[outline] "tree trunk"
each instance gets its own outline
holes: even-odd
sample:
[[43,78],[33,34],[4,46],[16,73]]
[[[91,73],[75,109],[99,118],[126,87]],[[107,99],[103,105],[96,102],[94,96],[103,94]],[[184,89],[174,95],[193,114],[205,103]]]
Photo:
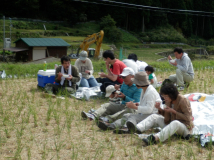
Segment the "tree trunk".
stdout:
[[197,22],[196,29],[196,33],[195,33],[197,37],[198,24],[198,16],[197,18]]
[[128,30],[128,13],[127,13],[126,26],[126,30]]
[[142,18],[142,32],[146,32],[145,31],[144,19],[144,15]]
[[204,29],[204,18],[206,17],[203,17],[203,26],[202,31],[202,35],[203,37]]

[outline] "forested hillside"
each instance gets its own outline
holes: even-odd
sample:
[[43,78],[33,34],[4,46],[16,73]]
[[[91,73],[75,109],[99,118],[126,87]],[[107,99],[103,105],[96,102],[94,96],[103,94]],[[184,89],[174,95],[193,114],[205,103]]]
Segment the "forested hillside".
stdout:
[[[126,30],[136,32],[141,32],[158,27],[163,26],[170,25],[172,26],[186,37],[199,36],[206,39],[211,39],[214,35],[214,23],[213,18],[214,14],[210,13],[195,12],[191,14],[184,12],[173,11],[167,10],[158,11],[151,8],[129,7],[126,5],[118,4],[117,6],[114,2],[119,2],[165,8],[184,10],[191,10],[209,12],[214,12],[214,1],[210,0],[181,0],[177,1],[167,0],[125,0],[111,1],[89,0],[90,3],[77,1],[69,0],[1,0],[0,11],[0,16],[13,17],[31,18],[35,18],[49,20],[57,20],[64,21],[68,22],[71,26],[77,23],[77,22],[81,22],[93,20],[98,21],[103,17],[109,14],[116,22],[117,27],[120,27]],[[96,4],[91,3],[92,2],[96,2]]]

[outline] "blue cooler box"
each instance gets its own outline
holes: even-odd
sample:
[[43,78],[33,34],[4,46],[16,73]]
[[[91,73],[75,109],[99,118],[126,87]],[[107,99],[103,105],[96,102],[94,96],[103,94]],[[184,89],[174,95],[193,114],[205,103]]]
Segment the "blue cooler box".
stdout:
[[48,83],[49,83],[53,84],[55,81],[55,69],[50,69],[52,70],[45,70],[47,71],[39,70],[37,74],[38,86],[43,87]]

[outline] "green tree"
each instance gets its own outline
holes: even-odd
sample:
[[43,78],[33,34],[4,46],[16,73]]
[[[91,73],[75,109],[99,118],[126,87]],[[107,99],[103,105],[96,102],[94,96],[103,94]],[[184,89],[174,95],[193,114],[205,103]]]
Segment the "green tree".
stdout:
[[106,27],[115,27],[116,26],[116,22],[114,20],[111,16],[112,15],[108,15],[106,16],[102,18],[101,17],[100,28],[102,29]]
[[118,28],[116,27],[116,23],[113,18],[109,15],[106,16],[102,18],[101,19],[100,25],[100,29],[104,30],[105,35],[109,41],[116,43],[121,41],[122,39],[122,34]]

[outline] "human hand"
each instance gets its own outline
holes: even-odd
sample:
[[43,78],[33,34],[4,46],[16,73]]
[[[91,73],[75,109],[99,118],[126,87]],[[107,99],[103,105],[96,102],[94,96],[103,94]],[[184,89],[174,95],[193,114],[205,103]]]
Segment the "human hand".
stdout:
[[85,70],[85,73],[90,73],[90,71],[89,70]]
[[67,77],[66,80],[70,80],[74,77],[71,75],[70,74],[68,79]]
[[121,98],[123,98],[124,100],[125,96],[121,91],[120,94],[116,94],[116,97]]
[[135,103],[136,106],[139,106],[139,103]]
[[136,104],[132,102],[134,101],[129,101],[131,102],[127,102],[126,105],[128,108],[134,109],[138,109],[139,108],[135,105]]
[[165,106],[167,107],[163,110],[167,112],[176,114],[176,111],[173,109],[167,106]]
[[168,59],[168,60],[172,60],[172,58],[169,54]]
[[161,110],[160,106],[161,102],[155,102],[155,108],[158,108],[156,109]]
[[177,66],[177,62],[175,61],[174,63],[170,62],[172,65]]
[[119,90],[120,89],[120,85],[115,84],[115,86],[114,86],[116,90]]
[[106,62],[106,67],[109,67],[109,62],[106,61],[105,64]]
[[99,77],[106,77],[106,74],[102,72],[98,74],[101,76]]
[[64,75],[60,72],[56,75],[58,75],[58,77],[62,77]]

